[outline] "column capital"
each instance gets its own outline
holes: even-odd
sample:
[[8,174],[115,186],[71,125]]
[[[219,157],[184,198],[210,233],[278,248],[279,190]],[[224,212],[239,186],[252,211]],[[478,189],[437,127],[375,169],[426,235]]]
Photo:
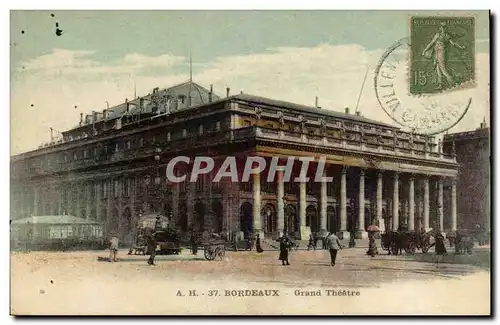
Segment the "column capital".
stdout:
[[395,173],[394,171],[394,175],[393,178],[394,176],[394,180],[399,180],[399,175],[400,173],[396,171]]
[[346,174],[347,172],[348,167],[346,166],[342,166],[341,170],[341,174]]
[[377,177],[379,178],[383,178],[384,172],[383,170],[378,170],[377,173]]
[[365,168],[360,168],[360,176],[365,176],[366,170]]

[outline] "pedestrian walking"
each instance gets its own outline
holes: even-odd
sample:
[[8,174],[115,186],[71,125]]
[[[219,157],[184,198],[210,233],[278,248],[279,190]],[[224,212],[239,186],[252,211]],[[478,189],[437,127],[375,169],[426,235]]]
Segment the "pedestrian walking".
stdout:
[[283,236],[279,238],[280,248],[279,260],[281,260],[283,266],[286,265],[290,265],[288,258],[290,244],[287,238],[288,237]]
[[436,234],[435,239],[435,251],[437,255],[443,255],[447,254],[447,251],[444,242],[444,237],[439,230]]
[[191,240],[191,245],[192,255],[197,255],[198,247],[197,236],[196,232],[193,231],[192,233]]
[[112,235],[110,241],[110,254],[109,261],[112,262],[116,262],[117,260],[117,254],[119,245],[119,241],[117,236],[116,235]]
[[156,254],[157,242],[155,237],[155,233],[148,233],[146,236],[147,247],[147,251],[150,255],[150,256],[147,262],[150,265],[155,265],[154,262],[154,261]]
[[378,251],[375,240],[375,232],[370,231],[369,233],[368,231],[369,247],[369,248],[367,252],[367,255],[369,255],[372,257],[373,257],[378,254]]
[[315,251],[316,250],[315,241],[313,235],[314,234],[310,234],[309,239],[308,246],[307,250],[309,251],[312,247]]
[[261,246],[260,237],[260,236],[261,235],[257,234],[256,241],[256,250],[258,253],[262,253],[264,251]]
[[336,261],[337,253],[340,248],[341,251],[342,247],[342,246],[339,239],[335,234],[332,233],[328,236],[327,241],[327,246],[329,250],[331,261],[331,266],[335,266]]

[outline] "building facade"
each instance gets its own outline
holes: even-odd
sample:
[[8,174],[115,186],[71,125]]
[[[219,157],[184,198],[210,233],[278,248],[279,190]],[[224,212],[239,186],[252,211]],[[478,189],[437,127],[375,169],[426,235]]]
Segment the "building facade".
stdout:
[[[183,232],[190,230],[230,231],[240,236],[258,233],[266,237],[285,232],[306,239],[310,232],[326,231],[337,232],[345,239],[351,232],[362,238],[368,225],[377,224],[383,230],[398,229],[400,225],[407,225],[410,230],[435,227],[448,232],[457,228],[456,182],[445,188],[444,182],[456,179],[458,167],[455,155],[442,152],[432,137],[404,132],[395,127],[349,113],[348,109],[342,113],[244,94],[221,97],[194,83],[187,83],[163,90],[155,89],[152,94],[82,118],[78,126],[63,133],[64,137],[36,150],[11,157],[11,219],[30,215],[67,214],[94,219],[104,223],[106,231],[117,231],[123,239],[129,240],[140,213],[158,212],[173,216],[172,222]],[[316,161],[311,163],[313,171],[319,157],[326,157],[325,176],[334,177],[332,182],[284,182],[281,171],[268,183],[266,174],[255,175],[247,182],[232,182],[225,177],[219,182],[212,182],[215,172],[198,178],[197,182],[169,183],[166,179],[166,166],[172,158],[180,155],[189,157],[212,156],[218,166],[229,156],[235,156],[241,174],[247,156],[263,156],[269,165],[272,157],[315,157]],[[188,174],[191,166],[178,164],[173,172],[179,175]],[[294,165],[293,177],[298,176],[301,165]],[[446,212],[443,203],[445,198],[450,201]]]
[[470,229],[476,229],[478,224],[485,231],[490,231],[490,182],[491,184],[490,175],[491,162],[490,147],[490,128],[483,122],[479,128],[474,131],[464,132],[445,135],[443,139],[443,151],[450,154],[456,154],[457,161],[460,165],[457,178],[458,216],[457,215],[459,228]]

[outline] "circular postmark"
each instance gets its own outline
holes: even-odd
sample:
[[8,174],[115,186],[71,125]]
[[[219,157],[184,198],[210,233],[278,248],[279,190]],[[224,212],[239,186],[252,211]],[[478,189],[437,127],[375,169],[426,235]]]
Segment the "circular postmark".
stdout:
[[[472,101],[469,90],[458,90],[450,92],[425,95],[413,95],[409,92],[408,71],[408,65],[410,45],[409,38],[403,38],[395,43],[384,52],[375,69],[374,82],[376,96],[383,110],[401,127],[410,131],[431,135],[442,133],[456,125],[468,111]],[[434,75],[430,74],[419,77],[432,79]]]

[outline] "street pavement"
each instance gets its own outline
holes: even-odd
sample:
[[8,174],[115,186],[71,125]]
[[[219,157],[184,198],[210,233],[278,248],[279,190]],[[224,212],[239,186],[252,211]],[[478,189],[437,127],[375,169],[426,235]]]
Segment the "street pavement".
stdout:
[[[276,251],[267,251],[260,254],[254,251],[228,252],[223,260],[206,261],[203,257],[203,249],[195,257],[186,250],[180,255],[157,256],[155,267],[146,264],[147,256],[126,255],[127,250],[119,250],[119,262],[113,263],[98,261],[98,256],[107,257],[108,251],[11,253],[11,311],[17,314],[128,314],[350,314],[466,314],[489,313],[489,269],[475,265],[444,263],[432,253],[428,253],[430,261],[419,261],[421,252],[413,256],[389,256],[384,253],[373,257],[366,256],[364,247],[339,251],[336,267],[330,267],[328,252],[323,250],[311,251],[300,250],[290,252],[290,266],[282,266]],[[237,296],[260,290],[278,290],[280,297]],[[358,296],[351,297],[342,295],[356,292]],[[322,295],[312,297],[313,292]],[[475,297],[472,303],[467,297]]]

